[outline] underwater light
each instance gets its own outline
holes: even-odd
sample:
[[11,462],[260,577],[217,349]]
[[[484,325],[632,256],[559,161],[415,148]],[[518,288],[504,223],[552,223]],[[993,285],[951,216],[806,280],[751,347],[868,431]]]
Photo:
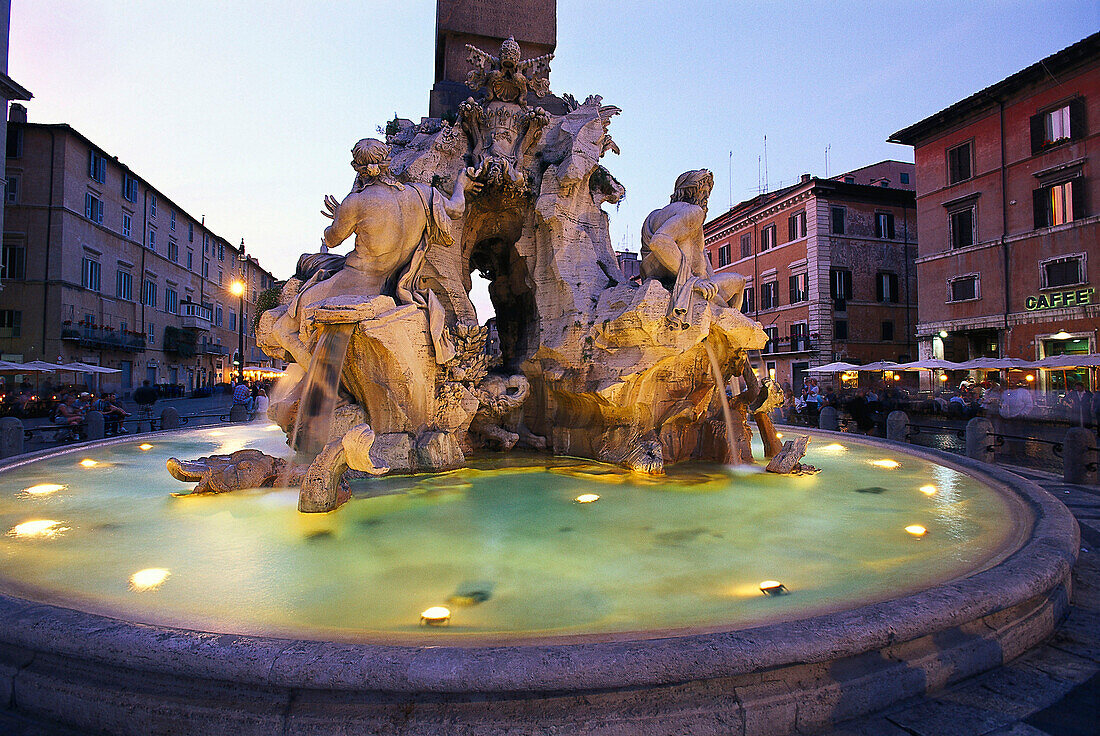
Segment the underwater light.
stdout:
[[825,445],[818,448],[819,451],[838,452],[844,452],[847,448],[843,445],[839,443],[830,443],[832,444]]
[[923,525],[913,524],[905,527],[905,531],[914,536],[920,538],[927,534],[928,530]]
[[879,460],[871,461],[872,465],[886,469],[896,469],[900,467],[900,463],[891,459],[883,459]]
[[591,493],[587,493],[576,496],[574,500],[577,503],[582,503],[582,504],[595,502],[601,497],[597,494]]
[[153,448],[153,445],[149,443],[141,443],[143,444],[139,445],[139,449],[147,451],[148,450]]
[[782,433],[778,433],[778,431],[775,435],[776,438],[781,439],[782,439],[783,435]]
[[44,495],[56,492],[67,487],[61,484],[38,484],[24,489],[24,493],[32,495]]
[[450,619],[451,613],[449,609],[443,606],[433,606],[423,611],[420,616],[420,621],[421,625],[436,626],[446,625]]
[[220,430],[210,431],[209,436],[215,436],[213,437],[222,436],[226,433]]
[[147,568],[134,573],[130,578],[130,586],[132,590],[140,592],[155,590],[169,577],[171,571],[161,568]]
[[31,538],[36,537],[51,538],[69,529],[69,527],[63,527],[59,521],[39,519],[40,520],[32,520],[21,523],[9,530],[8,535],[20,538]]
[[91,468],[97,466],[98,462],[92,459],[83,459],[78,463],[83,467],[87,468]]
[[930,496],[934,495],[937,491],[936,487],[932,485],[927,485],[920,487],[920,491],[926,495]]
[[785,586],[781,582],[773,580],[768,580],[760,583],[759,588],[763,594],[772,596],[785,594],[785,593],[789,592]]

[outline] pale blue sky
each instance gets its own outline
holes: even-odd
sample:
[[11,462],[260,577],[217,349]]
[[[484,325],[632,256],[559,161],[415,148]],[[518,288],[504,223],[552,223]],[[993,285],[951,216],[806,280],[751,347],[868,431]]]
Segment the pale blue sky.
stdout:
[[[126,163],[233,243],[241,238],[279,278],[288,276],[299,253],[316,250],[326,220],[319,214],[324,194],[345,195],[351,183],[350,147],[396,113],[415,120],[426,114],[433,74],[434,0],[315,2],[280,0],[13,0],[9,69],[13,78],[31,90],[30,120],[70,124]],[[637,250],[638,227],[649,211],[666,203],[674,179],[682,170],[707,167],[716,173],[710,215],[755,194],[765,133],[772,189],[806,172],[823,176],[827,144],[831,176],[886,158],[912,161],[912,149],[885,143],[886,136],[1096,31],[1100,23],[1098,2],[775,2],[763,3],[558,0],[558,50],[552,66],[551,90],[583,98],[593,92],[623,109],[610,128],[623,153],[602,161],[627,188],[627,199],[611,213],[613,244]]]

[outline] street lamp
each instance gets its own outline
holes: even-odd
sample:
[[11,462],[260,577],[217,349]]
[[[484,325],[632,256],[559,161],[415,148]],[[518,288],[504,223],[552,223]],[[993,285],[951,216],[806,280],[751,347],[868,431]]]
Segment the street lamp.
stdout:
[[238,382],[243,384],[244,380],[243,372],[244,362],[244,321],[243,298],[246,290],[246,286],[243,280],[234,280],[230,286],[230,292],[238,297],[239,301],[238,310]]

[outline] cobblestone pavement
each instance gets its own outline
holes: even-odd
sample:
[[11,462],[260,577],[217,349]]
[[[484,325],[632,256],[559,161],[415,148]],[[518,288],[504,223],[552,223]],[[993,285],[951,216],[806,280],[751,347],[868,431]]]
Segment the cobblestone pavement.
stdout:
[[[995,670],[968,679],[943,690],[902,702],[874,716],[844,723],[828,733],[832,736],[1100,736],[1100,543],[1100,487],[1066,485],[1055,475],[1017,468],[1018,473],[1034,481],[1063,501],[1073,512],[1081,527],[1081,551],[1074,573],[1073,604],[1068,615],[1048,642]],[[22,717],[7,710],[0,710],[0,734],[7,736],[92,736],[62,727]]]

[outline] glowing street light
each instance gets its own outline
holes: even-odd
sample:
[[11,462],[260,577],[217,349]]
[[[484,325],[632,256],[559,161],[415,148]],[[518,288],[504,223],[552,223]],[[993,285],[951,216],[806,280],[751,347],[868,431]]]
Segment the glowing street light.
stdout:
[[[243,370],[244,366],[244,318],[243,299],[246,289],[246,285],[243,280],[237,279],[230,284],[230,293],[238,297],[238,359],[237,363],[238,367],[238,383],[244,383],[244,378]],[[242,241],[242,252],[243,250],[243,239]]]

